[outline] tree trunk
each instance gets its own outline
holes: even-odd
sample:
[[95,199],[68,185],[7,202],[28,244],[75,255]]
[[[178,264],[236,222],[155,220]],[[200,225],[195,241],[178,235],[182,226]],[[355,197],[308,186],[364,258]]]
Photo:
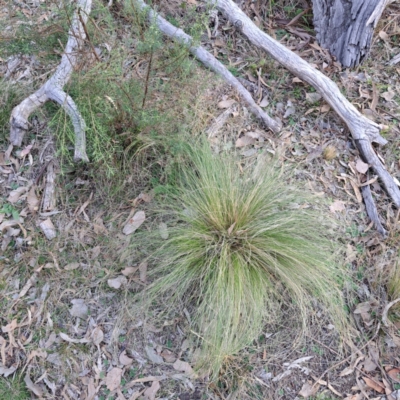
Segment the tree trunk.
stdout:
[[392,0],[313,0],[314,25],[317,35],[317,39],[321,46],[329,50],[344,67],[353,67],[358,65],[365,59],[369,52],[375,27],[385,7]]

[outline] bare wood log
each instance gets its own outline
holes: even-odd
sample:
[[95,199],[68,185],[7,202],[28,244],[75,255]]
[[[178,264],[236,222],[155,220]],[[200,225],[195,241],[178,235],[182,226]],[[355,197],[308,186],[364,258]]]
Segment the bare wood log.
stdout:
[[82,160],[87,162],[85,131],[86,127],[83,119],[74,101],[68,94],[63,91],[63,88],[70,78],[74,69],[77,65],[79,54],[79,49],[83,46],[86,36],[84,25],[87,21],[91,10],[92,0],[78,0],[77,9],[74,14],[68,36],[68,40],[60,63],[55,72],[43,86],[24,100],[12,110],[10,121],[10,140],[13,146],[21,146],[23,138],[29,127],[29,117],[33,111],[43,105],[46,101],[51,100],[56,102],[62,106],[70,117],[72,121],[75,133],[75,144],[74,161]]
[[367,56],[369,52],[375,27],[380,18],[385,6],[392,0],[313,0],[314,25],[317,33],[317,39],[321,46],[327,48],[340,62],[345,67],[354,67],[361,63]]
[[243,12],[232,0],[210,0],[210,4],[216,4],[217,8],[255,45],[263,49],[282,65],[295,75],[311,85],[317,90],[336,112],[347,125],[352,135],[363,158],[374,170],[381,180],[387,192],[397,207],[400,208],[400,191],[393,179],[377,156],[371,144],[373,142],[383,145],[388,142],[380,135],[380,126],[363,116],[342,94],[336,84],[319,71],[310,66],[307,62],[258,28]]
[[232,73],[212,55],[201,46],[193,46],[193,38],[182,30],[171,24],[149,7],[146,4],[143,0],[137,0],[136,3],[141,10],[148,10],[149,19],[152,23],[156,23],[161,32],[170,38],[186,46],[192,54],[195,57],[208,68],[219,75],[236,90],[246,103],[252,113],[264,123],[266,127],[277,133],[281,130],[281,122],[272,118],[259,107],[246,89]]

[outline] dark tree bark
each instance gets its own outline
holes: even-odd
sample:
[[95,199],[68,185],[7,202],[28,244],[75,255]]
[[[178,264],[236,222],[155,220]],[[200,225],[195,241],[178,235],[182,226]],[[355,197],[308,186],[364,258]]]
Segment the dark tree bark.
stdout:
[[314,25],[317,35],[317,39],[321,46],[329,50],[344,67],[353,67],[358,65],[365,59],[369,52],[375,27],[385,7],[392,0],[313,0]]

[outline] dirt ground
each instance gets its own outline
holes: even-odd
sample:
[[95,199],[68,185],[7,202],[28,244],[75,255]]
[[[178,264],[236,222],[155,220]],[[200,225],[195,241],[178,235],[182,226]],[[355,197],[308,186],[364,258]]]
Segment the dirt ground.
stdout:
[[[153,229],[152,210],[162,192],[170,157],[167,151],[152,151],[158,142],[143,128],[138,134],[140,145],[133,157],[111,156],[112,145],[125,155],[137,145],[123,135],[137,128],[126,123],[123,112],[111,120],[116,137],[92,146],[96,163],[74,164],[67,158],[72,148],[66,119],[53,104],[35,112],[22,147],[13,149],[7,160],[10,110],[44,82],[56,65],[65,43],[70,10],[65,4],[38,0],[0,3],[1,48],[0,59],[1,92],[0,171],[0,389],[6,399],[46,398],[51,399],[300,399],[400,399],[400,309],[389,303],[400,297],[398,264],[399,214],[372,173],[368,176],[381,219],[389,234],[385,240],[377,233],[367,217],[360,190],[367,175],[347,128],[313,88],[303,83],[247,41],[232,25],[214,11],[206,18],[198,40],[240,79],[266,111],[284,122],[279,136],[267,131],[251,114],[232,89],[196,62],[191,61],[190,74],[180,81],[176,72],[156,67],[148,81],[149,57],[131,37],[131,22],[122,11],[122,3],[115,1],[108,11],[107,2],[95,3],[90,22],[92,44],[103,51],[97,61],[89,44],[82,52],[82,64],[71,79],[88,78],[72,90],[78,96],[102,70],[114,65],[109,48],[122,48],[121,79],[133,79],[150,90],[146,102],[154,129],[162,136],[179,129],[207,136],[215,151],[236,150],[250,163],[263,151],[275,154],[291,173],[295,182],[328,202],[326,212],[336,219],[342,233],[340,239],[349,276],[348,313],[354,324],[352,340],[343,344],[321,306],[309,311],[309,333],[303,336],[297,316],[289,308],[282,323],[267,327],[254,344],[231,358],[217,383],[192,370],[198,346],[188,332],[190,316],[177,314],[174,310],[142,316],[131,299],[147,284],[147,264],[135,238]],[[335,81],[345,96],[367,116],[382,125],[387,146],[375,149],[391,174],[400,180],[399,146],[400,120],[400,64],[391,66],[387,64],[400,50],[400,6],[394,3],[388,7],[379,23],[368,60],[354,70],[344,70],[315,40],[309,10],[297,24],[287,26],[293,17],[307,8],[306,2],[240,2],[242,8],[260,27]],[[177,1],[155,2],[162,15],[188,29],[205,8],[200,0]],[[134,234],[123,233],[139,211],[145,215],[143,223]],[[102,97],[99,105],[111,110],[119,99],[111,93]],[[94,120],[107,112],[96,106],[95,92],[91,101]],[[104,133],[95,122],[87,121],[91,131]],[[159,65],[168,67],[168,58],[160,54]],[[220,127],[214,123],[221,115],[226,117]],[[170,86],[164,91],[159,87],[166,82]]]

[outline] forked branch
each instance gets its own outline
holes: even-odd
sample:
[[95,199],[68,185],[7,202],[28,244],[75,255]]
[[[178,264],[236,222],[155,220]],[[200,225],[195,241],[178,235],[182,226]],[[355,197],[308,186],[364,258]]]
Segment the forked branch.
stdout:
[[256,26],[232,0],[209,0],[210,5],[216,5],[219,10],[255,45],[264,50],[291,72],[314,87],[330,105],[347,125],[362,157],[376,173],[396,206],[400,208],[400,191],[393,179],[380,160],[372,147],[372,142],[382,145],[388,143],[380,134],[380,126],[363,116],[342,94],[336,84],[323,74],[317,70],[296,54],[272,38]]
[[12,110],[10,121],[10,140],[12,145],[21,146],[23,138],[29,127],[29,116],[38,108],[43,105],[46,101],[51,100],[56,102],[61,105],[70,117],[72,121],[75,133],[75,142],[74,161],[82,160],[87,162],[88,158],[86,153],[85,124],[83,119],[74,101],[67,93],[63,91],[63,88],[70,78],[74,69],[77,66],[79,50],[83,45],[86,38],[86,31],[84,25],[87,21],[91,10],[92,0],[78,0],[77,4],[77,8],[74,14],[68,36],[68,40],[60,63],[55,72],[43,86],[24,100]]

